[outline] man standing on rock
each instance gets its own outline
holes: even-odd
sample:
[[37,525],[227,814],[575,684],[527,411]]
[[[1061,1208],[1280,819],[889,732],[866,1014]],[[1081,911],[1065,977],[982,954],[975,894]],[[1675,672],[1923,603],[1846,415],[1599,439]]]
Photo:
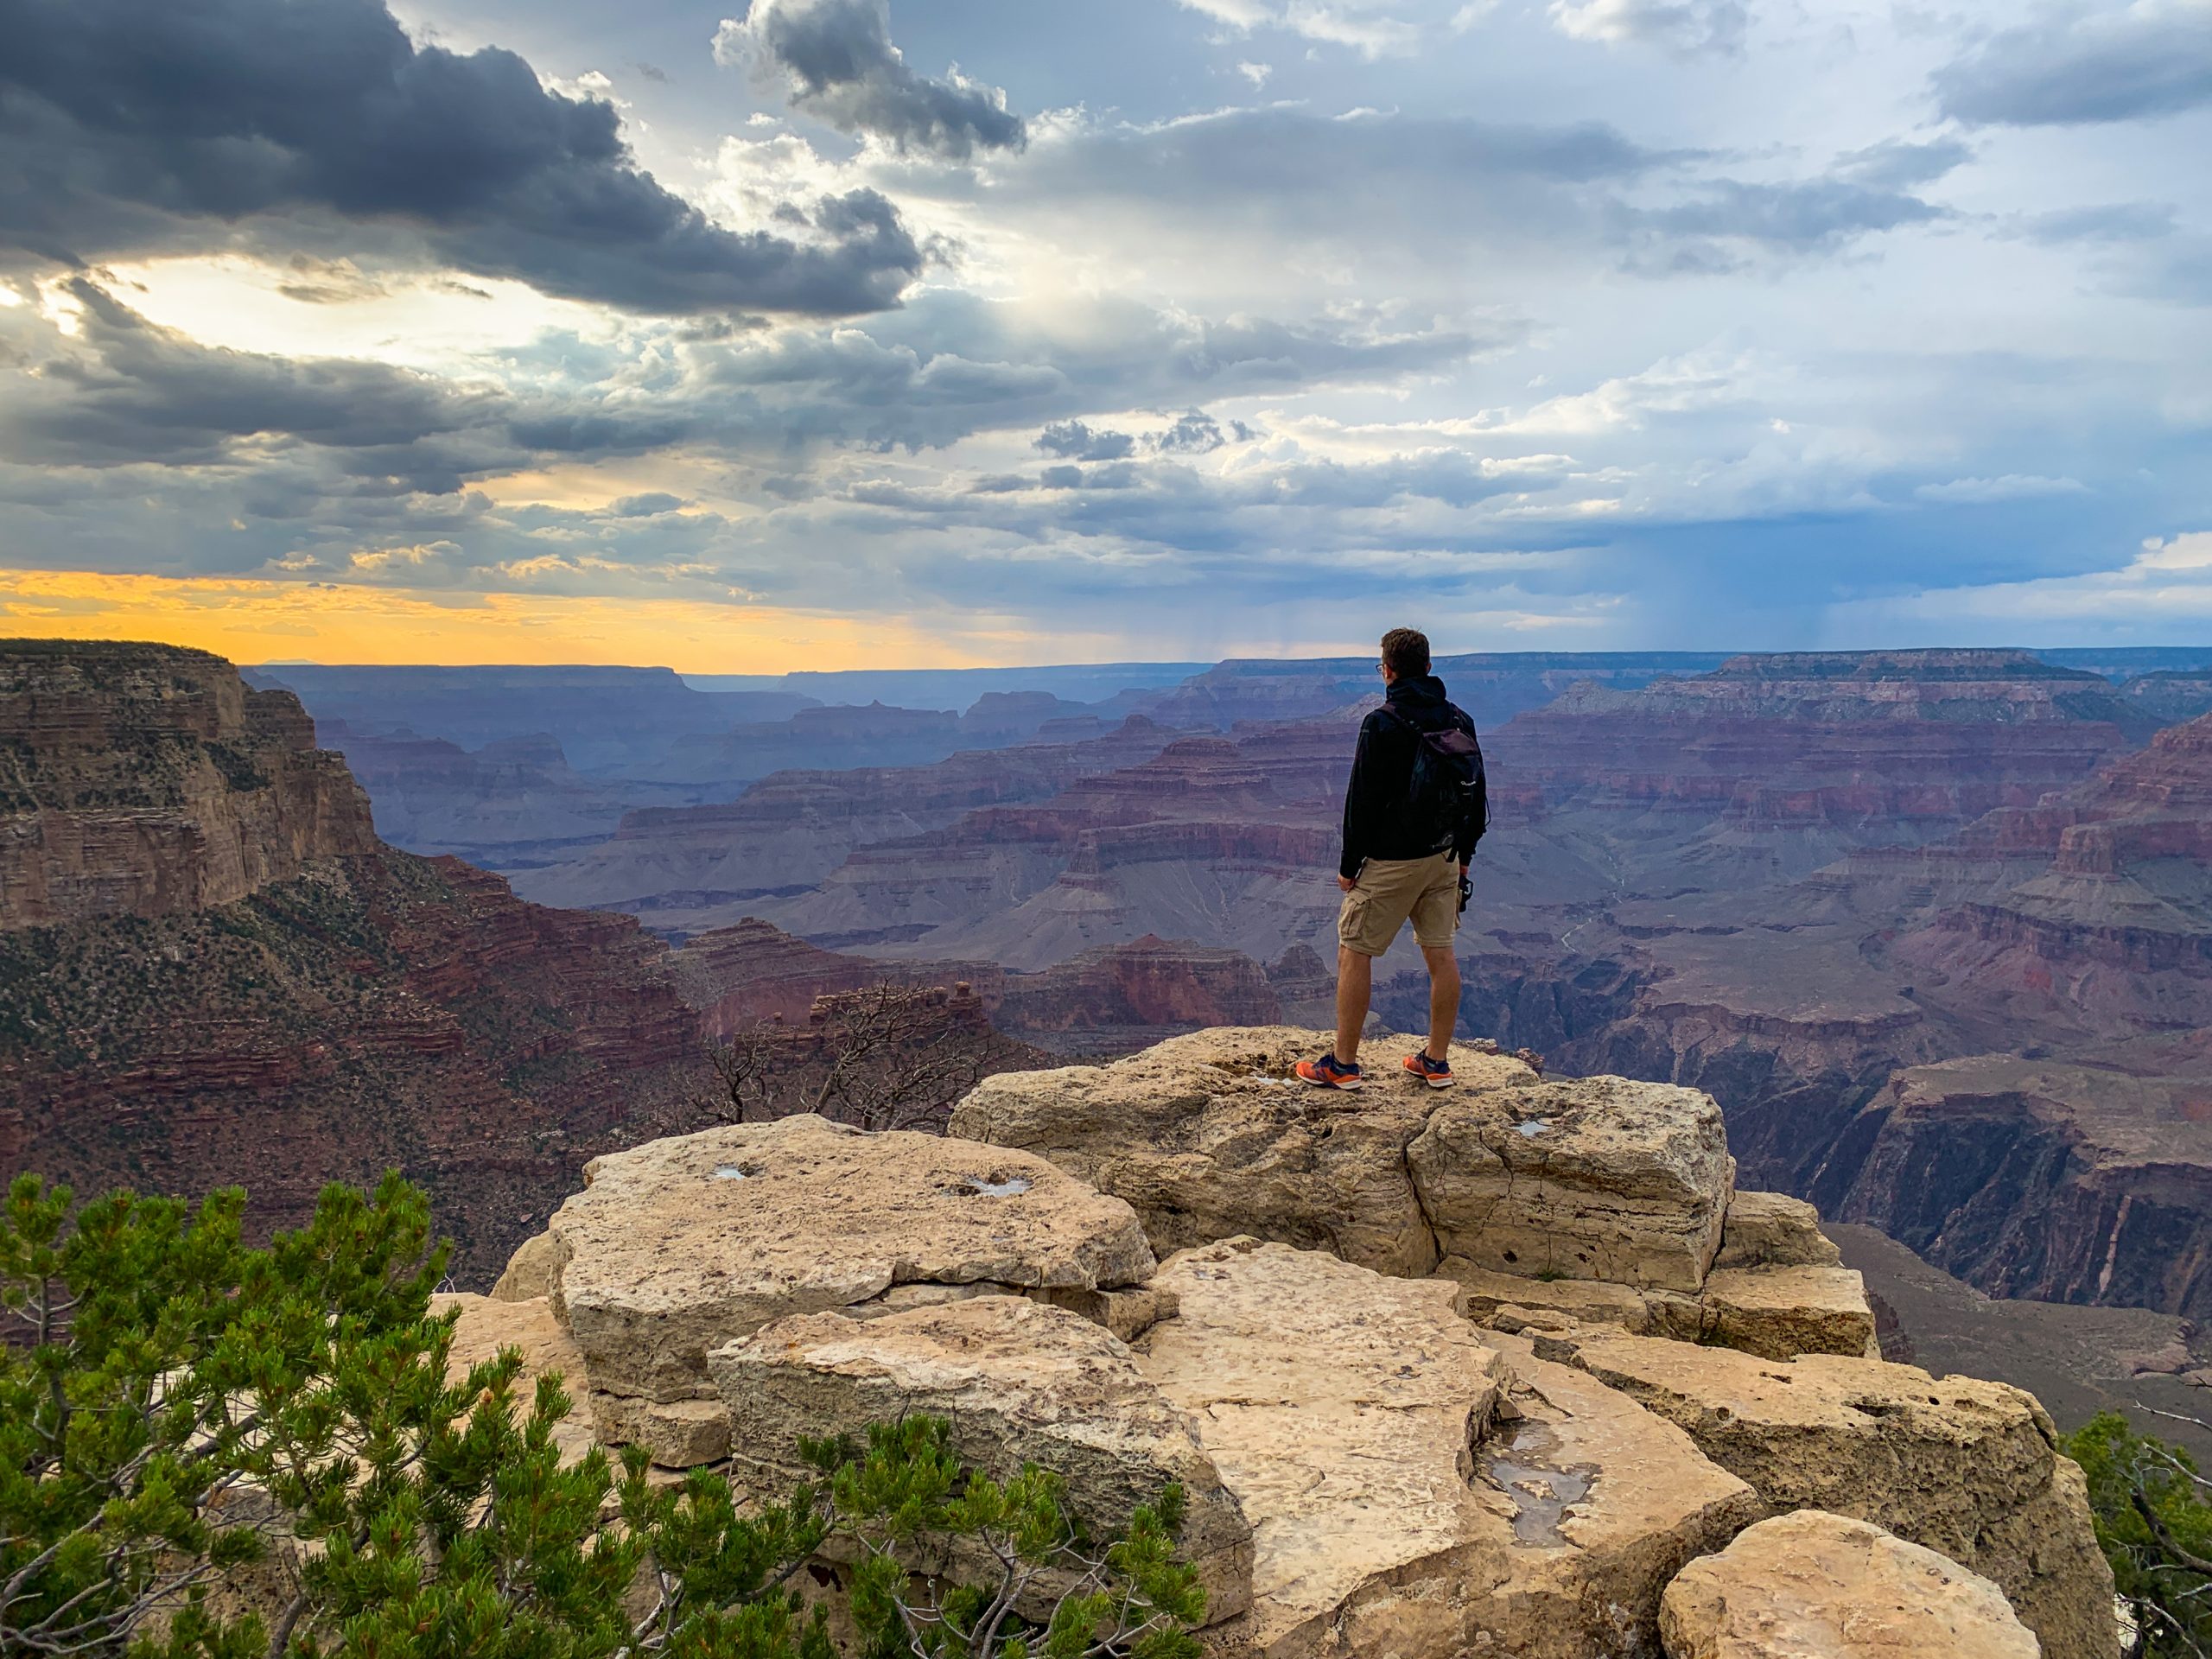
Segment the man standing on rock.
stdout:
[[1483,760],[1471,719],[1446,699],[1444,684],[1430,672],[1430,643],[1420,631],[1399,627],[1382,636],[1378,668],[1386,688],[1384,706],[1369,715],[1362,725],[1346,793],[1338,884],[1345,894],[1339,917],[1335,1048],[1317,1060],[1299,1062],[1296,1075],[1314,1086],[1357,1090],[1364,1081],[1357,1055],[1371,995],[1373,960],[1386,952],[1410,918],[1431,979],[1429,1037],[1426,1051],[1402,1058],[1402,1071],[1436,1089],[1452,1085],[1448,1052],[1461,989],[1452,940],[1468,893],[1467,868],[1476,844],[1488,825]]

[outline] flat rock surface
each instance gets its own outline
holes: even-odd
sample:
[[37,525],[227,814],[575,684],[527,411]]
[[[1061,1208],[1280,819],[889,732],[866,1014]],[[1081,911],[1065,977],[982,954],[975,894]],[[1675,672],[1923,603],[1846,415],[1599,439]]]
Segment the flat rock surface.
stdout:
[[1840,1266],[1801,1265],[1715,1269],[1709,1274],[1700,1295],[1700,1340],[1765,1357],[1782,1360],[1812,1353],[1864,1357],[1874,1351],[1875,1322],[1859,1273]]
[[[1356,1093],[1316,1089],[1294,1078],[1294,1063],[1327,1051],[1333,1033],[1292,1027],[1217,1027],[1169,1039],[1108,1067],[1077,1066],[986,1078],[953,1112],[951,1135],[1033,1151],[1136,1207],[1161,1252],[1243,1234],[1329,1252],[1382,1272],[1409,1275],[1428,1272],[1439,1255],[1407,1168],[1404,1152],[1450,1092],[1432,1090],[1395,1070],[1421,1039],[1389,1034],[1364,1039],[1362,1052],[1373,1080]],[[1458,1044],[1449,1052],[1462,1091],[1535,1078],[1522,1062]]]
[[1581,1373],[1527,1358],[1510,1363],[1463,1319],[1450,1283],[1393,1280],[1316,1253],[1238,1238],[1181,1252],[1164,1265],[1158,1281],[1176,1293],[1181,1310],[1138,1344],[1139,1363],[1166,1395],[1193,1414],[1201,1440],[1255,1529],[1252,1612],[1222,1633],[1224,1643],[1273,1658],[1397,1653],[1403,1659],[1494,1652],[1527,1659],[1581,1659],[1650,1651],[1662,1587],[1687,1559],[1719,1546],[1758,1512],[1748,1486],[1707,1461],[1680,1431]]
[[2094,1541],[2078,1469],[2056,1453],[2052,1423],[2033,1397],[2006,1385],[1955,1376],[1936,1379],[1914,1367],[1824,1354],[1779,1363],[1724,1350],[1586,1328],[1567,1337],[1537,1337],[1535,1351],[1576,1366],[1681,1427],[1711,1459],[1745,1479],[1771,1509],[1814,1508],[1872,1522],[1994,1580],[2042,1641],[2045,1659],[2111,1659],[2118,1646],[2111,1611],[2112,1579]]
[[1471,1487],[1473,1447],[1489,1421],[1504,1378],[1503,1364],[1458,1311],[1456,1288],[1446,1282],[1399,1281],[1287,1245],[1236,1239],[1183,1251],[1163,1264],[1158,1281],[1178,1294],[1179,1317],[1157,1325],[1138,1345],[1139,1364],[1165,1395],[1196,1418],[1200,1439],[1255,1527],[1253,1641],[1263,1652],[1301,1650],[1363,1585],[1495,1530]]
[[947,1418],[960,1456],[987,1475],[1003,1481],[1031,1462],[1063,1476],[1069,1509],[1096,1535],[1125,1528],[1135,1506],[1155,1501],[1165,1484],[1179,1482],[1190,1503],[1181,1546],[1206,1586],[1210,1622],[1242,1613],[1251,1600],[1252,1529],[1211,1459],[1200,1447],[1192,1421],[1145,1376],[1127,1346],[1104,1329],[1077,1314],[1014,1296],[986,1296],[863,1319],[833,1312],[785,1318],[715,1351],[708,1360],[728,1414],[739,1469],[771,1474],[779,1486],[805,1475],[795,1452],[800,1435],[864,1434],[869,1424],[922,1412]]
[[1679,1428],[1578,1370],[1538,1359],[1523,1341],[1499,1337],[1513,1378],[1508,1397],[1519,1419],[1501,1424],[1477,1455],[1482,1485],[1503,1497],[1512,1545],[1502,1563],[1480,1562],[1478,1571],[1500,1573],[1472,1610],[1458,1650],[1496,1651],[1519,1659],[1630,1659],[1654,1650],[1663,1589],[1685,1564],[1719,1548],[1762,1512],[1758,1497],[1741,1478],[1713,1464]]
[[1660,1626],[1668,1659],[2039,1659],[2037,1639],[2018,1620],[1997,1586],[1931,1550],[1904,1541],[1869,1523],[1815,1510],[1801,1510],[1752,1525],[1719,1553],[1691,1562],[1665,1591]]
[[665,1401],[711,1395],[705,1352],[779,1317],[864,1302],[901,1283],[988,1284],[1081,1291],[1142,1284],[1155,1264],[1134,1211],[1071,1179],[1041,1157],[904,1131],[869,1135],[804,1116],[660,1141],[588,1164],[586,1190],[568,1198],[550,1225],[565,1251],[558,1300],[598,1390]]
[[1694,1292],[1714,1255],[1733,1175],[1718,1107],[1700,1091],[1610,1077],[1546,1083],[1522,1062],[1464,1045],[1452,1049],[1456,1089],[1432,1091],[1398,1073],[1397,1060],[1420,1039],[1386,1033],[1362,1043],[1371,1080],[1358,1092],[1311,1090],[1293,1077],[1294,1064],[1326,1050],[1331,1033],[1281,1027],[1205,1030],[1162,1043],[1114,1065],[1002,1075],[982,1083],[954,1111],[952,1134],[1037,1152],[1138,1208],[1158,1250],[1243,1234],[1329,1252],[1394,1275],[1424,1275],[1448,1255],[1497,1272],[1555,1275]]
[[1699,1332],[1699,1308],[1694,1298],[1666,1293],[1653,1294],[1605,1281],[1559,1278],[1548,1280],[1491,1271],[1455,1255],[1440,1262],[1434,1276],[1451,1280],[1465,1290],[1467,1314],[1478,1324],[1490,1325],[1501,1309],[1512,1308],[1532,1313],[1557,1315],[1572,1323],[1618,1325],[1634,1334],[1665,1335],[1694,1341]]
[[1720,1248],[1713,1265],[1719,1268],[1839,1265],[1841,1259],[1838,1247],[1821,1232],[1819,1211],[1811,1203],[1780,1193],[1738,1189],[1732,1194],[1724,1220]]
[[1434,1275],[1452,1280],[1465,1290],[1468,1315],[1482,1325],[1515,1331],[1526,1325],[1554,1329],[1565,1325],[1611,1325],[1635,1334],[1726,1347],[1760,1357],[1785,1360],[1809,1351],[1865,1357],[1873,1351],[1874,1319],[1857,1273],[1833,1266],[1715,1269],[1696,1295],[1567,1278],[1537,1279],[1491,1272],[1455,1256],[1441,1262]]
[[448,1375],[458,1381],[475,1364],[495,1358],[503,1348],[519,1351],[523,1368],[512,1391],[521,1415],[527,1416],[539,1376],[557,1371],[572,1407],[554,1433],[563,1465],[580,1460],[595,1444],[594,1418],[589,1408],[583,1357],[544,1298],[499,1301],[476,1294],[454,1293],[432,1297],[432,1312],[459,1311],[448,1359]]
[[1734,1173],[1719,1108],[1707,1094],[1675,1086],[1608,1077],[1545,1082],[1531,1078],[1494,1089],[1452,1091],[1408,1150],[1407,1160],[1442,1252],[1497,1272],[1554,1275],[1688,1292],[1698,1289],[1717,1249]]

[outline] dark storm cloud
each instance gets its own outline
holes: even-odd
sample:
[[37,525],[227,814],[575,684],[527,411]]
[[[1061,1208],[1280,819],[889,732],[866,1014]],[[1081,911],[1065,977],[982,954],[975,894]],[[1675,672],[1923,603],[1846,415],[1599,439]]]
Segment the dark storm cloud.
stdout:
[[615,518],[628,518],[651,517],[677,511],[688,505],[684,499],[668,493],[652,492],[620,497],[612,503],[608,510]]
[[1295,107],[1223,111],[1158,126],[1096,126],[1033,148],[1026,163],[994,175],[988,197],[1064,218],[1109,200],[1150,225],[1172,218],[1198,235],[1225,240],[1258,232],[1299,248],[1324,243],[1357,257],[1387,245],[1395,254],[1458,261],[1472,248],[1491,262],[1530,254],[1574,260],[1608,256],[1643,275],[1735,268],[1762,250],[1788,257],[1835,251],[1853,238],[1948,216],[1914,192],[1971,159],[1972,147],[1959,140],[1895,141],[1840,156],[1821,175],[1792,181],[1743,181],[1716,172],[1709,152],[1647,148],[1606,124],[1516,125],[1363,111],[1332,118]]
[[2000,33],[1935,73],[1934,87],[1943,114],[1968,123],[2018,125],[2067,125],[2125,121],[2168,115],[2212,104],[2212,8],[2188,3],[2093,10],[2076,7]]
[[429,257],[484,276],[513,277],[551,294],[666,314],[737,308],[844,315],[891,306],[922,266],[922,253],[885,199],[868,190],[817,202],[787,236],[720,229],[635,165],[610,104],[546,92],[522,58],[495,48],[465,54],[411,42],[380,0],[0,0],[0,251],[75,265],[125,254],[213,244],[233,235],[283,245],[292,215],[304,239],[327,240],[335,220],[376,241],[410,237]]
[[1179,417],[1170,427],[1147,439],[1149,446],[1161,454],[1203,454],[1221,448],[1231,441],[1246,442],[1254,435],[1243,422],[1231,421],[1226,432],[1220,423],[1203,410],[1192,410]]
[[220,461],[237,440],[264,438],[361,453],[365,468],[408,471],[413,488],[434,488],[456,475],[450,441],[465,433],[491,438],[490,448],[513,453],[497,432],[507,405],[502,394],[468,391],[382,365],[349,360],[298,360],[206,347],[150,324],[90,282],[73,278],[65,288],[80,308],[77,336],[26,346],[27,369],[0,402],[0,447],[12,460],[101,467],[147,461],[179,465]]
[[1007,110],[1002,93],[958,77],[937,80],[915,73],[891,41],[887,0],[753,0],[746,18],[724,20],[713,44],[718,62],[750,61],[764,80],[784,87],[791,107],[848,133],[880,137],[901,151],[921,150],[949,160],[965,161],[977,149],[1020,150],[1027,142],[1025,123]]
[[1095,429],[1081,421],[1072,419],[1047,425],[1033,441],[1036,449],[1069,460],[1097,461],[1125,459],[1134,452],[1136,442],[1131,435],[1103,429]]
[[1701,187],[1700,196],[1662,208],[1628,212],[1624,218],[1637,234],[1659,233],[1675,251],[1694,258],[1704,251],[1700,244],[1738,242],[1758,245],[1778,252],[1804,254],[1832,251],[1862,236],[1948,218],[1949,212],[1907,192],[1869,187],[1840,176],[1798,182],[1769,183],[1719,180]]
[[1055,536],[1143,549],[1175,563],[1277,559],[1289,541],[1319,559],[1349,550],[1477,548],[1496,533],[1484,526],[1449,520],[1448,515],[1502,495],[1545,487],[1554,480],[1539,471],[1489,463],[1458,452],[1435,451],[1355,461],[1307,460],[1265,464],[1218,477],[1173,460],[1045,467],[1032,480],[998,474],[976,480],[963,488],[931,488],[869,478],[842,493],[841,507],[866,509],[866,516],[837,520],[847,530],[893,536],[920,528],[1010,537],[1025,543]]
[[948,445],[976,431],[1035,429],[1109,411],[1347,382],[1380,383],[1408,374],[1433,374],[1517,336],[1504,328],[1490,336],[1430,323],[1384,333],[1331,319],[1295,324],[1244,315],[1219,321],[1165,313],[1127,301],[1106,301],[1062,338],[1020,333],[1001,308],[951,291],[929,291],[909,309],[861,327],[788,333],[698,351],[694,397],[730,430],[775,435],[791,446],[834,442],[917,450]]

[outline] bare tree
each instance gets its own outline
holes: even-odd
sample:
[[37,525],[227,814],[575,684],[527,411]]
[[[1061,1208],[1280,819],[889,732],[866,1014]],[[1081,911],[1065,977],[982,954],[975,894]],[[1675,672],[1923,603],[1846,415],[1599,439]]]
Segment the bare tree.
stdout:
[[804,1027],[766,1021],[710,1046],[709,1056],[730,1114],[738,1122],[759,1122],[807,1111],[868,1129],[940,1128],[956,1102],[984,1077],[1027,1062],[1031,1051],[994,1029],[979,999],[964,982],[950,988],[884,981],[856,990],[817,996]]

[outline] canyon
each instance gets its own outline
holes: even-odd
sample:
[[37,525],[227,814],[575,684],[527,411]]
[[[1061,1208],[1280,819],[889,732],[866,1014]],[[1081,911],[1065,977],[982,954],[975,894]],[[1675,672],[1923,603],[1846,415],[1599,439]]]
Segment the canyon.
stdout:
[[[1964,651],[1751,656],[1625,685],[1584,679],[1485,731],[1496,826],[1478,855],[1476,903],[1462,940],[1465,1027],[1573,1072],[1610,1071],[1699,1086],[1722,1100],[1747,1177],[1812,1198],[1829,1215],[1880,1224],[1967,1281],[1999,1294],[2135,1305],[2196,1317],[2212,1310],[2201,1108],[2206,902],[2204,724],[2165,725],[2133,687],[2024,652]],[[1357,665],[1230,664],[1206,672],[1103,739],[1032,743],[907,769],[783,775],[696,815],[638,815],[601,847],[523,878],[525,891],[626,909],[671,932],[742,914],[887,972],[957,969],[1033,1043],[1093,1053],[1219,1016],[1220,996],[1197,988],[1202,964],[1248,1014],[1320,1018],[1331,990],[1336,808],[1359,711]],[[1404,944],[1379,968],[1377,1017],[1414,1023],[1427,988]],[[1154,990],[1138,1002],[1101,985],[1102,966],[1144,942]],[[1046,1020],[1029,986],[1058,974],[1088,988]],[[1171,725],[1284,711],[1209,734]],[[752,892],[734,892],[729,868],[755,871]]]
[[[449,856],[422,858],[378,838],[368,798],[287,690],[255,690],[219,658],[160,645],[0,644],[0,1171],[34,1169],[86,1192],[118,1185],[191,1194],[233,1180],[248,1185],[256,1233],[303,1222],[325,1182],[370,1183],[392,1167],[429,1191],[461,1284],[482,1283],[572,1184],[584,1160],[653,1134],[721,1120],[729,1107],[710,1062],[712,952],[690,960],[623,915],[540,906],[518,899],[504,879]],[[793,1013],[804,1028],[819,985]]]
[[[817,1045],[821,1011],[871,987],[941,988],[1022,1065],[1124,1055],[1175,1031],[1327,1020],[1333,981],[1337,812],[1355,724],[1378,690],[1369,661],[1229,662],[1164,683],[1114,666],[1038,682],[917,678],[973,696],[963,713],[896,706],[901,681],[811,676],[696,693],[673,675],[605,680],[563,671],[326,671],[331,755],[290,697],[143,647],[111,647],[57,677],[36,651],[6,652],[11,785],[0,857],[10,1013],[0,1032],[0,1148],[86,1180],[149,1179],[287,1147],[270,1213],[296,1211],[322,1178],[397,1166],[487,1196],[461,1231],[466,1271],[480,1276],[591,1154],[682,1127],[713,1104],[702,1047],[775,1027]],[[2170,719],[2212,659],[2063,663],[2056,653],[1974,650],[1667,658],[1461,657],[1438,668],[1484,721],[1494,812],[1462,941],[1464,1032],[1543,1057],[1552,1076],[1614,1074],[1705,1090],[1720,1102],[1744,1178],[1880,1230],[1980,1291],[2202,1319],[2212,1309],[2212,719]],[[1378,966],[1376,1020],[1405,1027],[1423,1017],[1427,985],[1404,943]],[[680,790],[653,795],[684,747],[721,756]]]

